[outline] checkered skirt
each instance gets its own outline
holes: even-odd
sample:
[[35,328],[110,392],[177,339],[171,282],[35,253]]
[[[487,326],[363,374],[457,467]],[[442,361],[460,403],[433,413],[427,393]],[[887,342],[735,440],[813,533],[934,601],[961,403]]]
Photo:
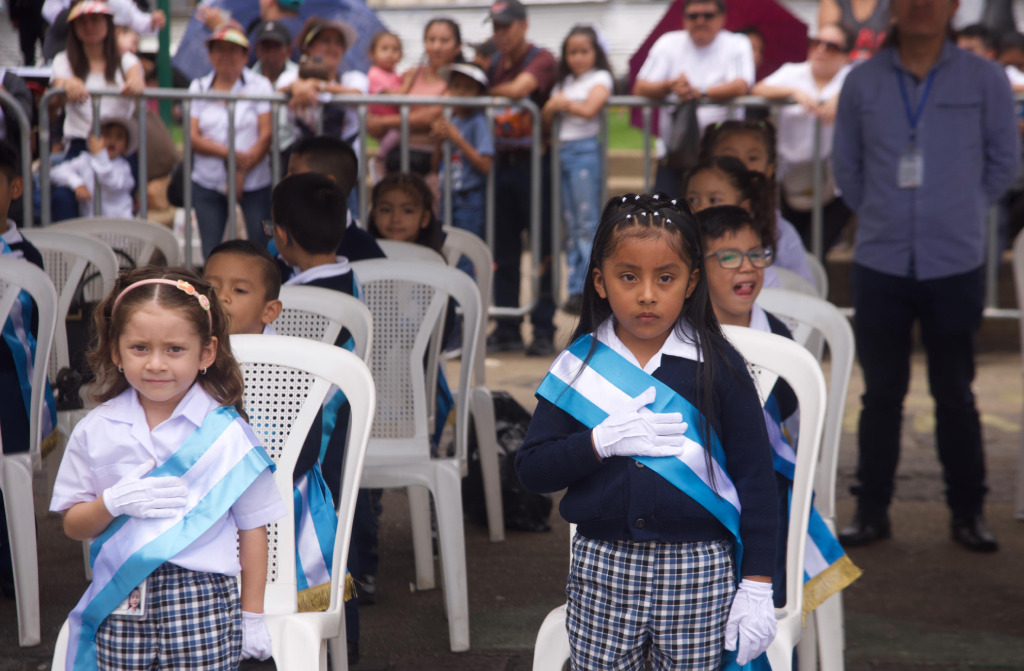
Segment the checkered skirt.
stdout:
[[241,615],[237,582],[235,576],[191,571],[165,562],[149,578],[145,619],[138,620],[113,615],[106,618],[96,632],[97,662],[99,670],[140,671],[155,669],[177,669],[193,671],[225,671],[237,668],[240,660],[242,640]]
[[683,543],[618,541],[610,542],[588,539],[577,534],[574,538],[571,564],[567,587],[567,625],[571,646],[571,668],[588,670],[643,670],[645,656],[650,658],[653,669],[708,671],[718,668],[722,651],[725,625],[736,587],[731,543],[727,541]]

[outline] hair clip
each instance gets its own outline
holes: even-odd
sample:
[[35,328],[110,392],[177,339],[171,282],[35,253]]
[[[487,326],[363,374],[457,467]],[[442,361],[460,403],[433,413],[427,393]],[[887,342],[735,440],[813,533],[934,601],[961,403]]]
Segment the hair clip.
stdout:
[[641,196],[638,194],[633,196],[635,201],[639,201]]
[[628,198],[628,197],[624,195],[621,202],[624,204],[627,202]]
[[629,220],[632,219],[632,214],[627,214],[625,218],[625,219]]
[[652,197],[653,200],[658,200],[661,194],[655,193]]
[[678,200],[674,199],[672,200],[671,201],[671,205],[676,206],[677,206],[677,201]]
[[146,285],[153,284],[164,284],[175,287],[188,295],[196,298],[200,306],[208,314],[211,330],[213,325],[212,319],[212,313],[210,313],[211,304],[207,296],[199,293],[191,283],[182,279],[174,280],[166,278],[152,278],[136,282],[124,288],[115,300],[111,309],[111,318],[125,295],[135,288]]

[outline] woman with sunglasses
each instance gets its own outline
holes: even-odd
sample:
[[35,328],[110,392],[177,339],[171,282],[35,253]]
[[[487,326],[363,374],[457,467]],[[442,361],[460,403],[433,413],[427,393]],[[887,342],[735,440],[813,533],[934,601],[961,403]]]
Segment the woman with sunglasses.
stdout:
[[[793,99],[796,103],[782,108],[778,117],[777,166],[777,180],[781,186],[780,210],[783,216],[797,228],[807,249],[811,246],[812,173],[816,119],[821,121],[820,157],[827,162],[831,154],[833,127],[840,91],[850,68],[850,51],[854,38],[853,32],[837,24],[823,26],[817,37],[809,40],[807,60],[801,63],[787,63],[753,87],[752,94],[771,99]],[[851,212],[837,195],[830,167],[826,164],[822,202],[825,206],[823,252],[837,242]]]
[[890,0],[821,0],[819,7],[818,22],[819,33],[828,25],[840,25],[847,26],[854,37],[849,43],[849,51],[854,62],[868,59],[880,49],[890,25]]

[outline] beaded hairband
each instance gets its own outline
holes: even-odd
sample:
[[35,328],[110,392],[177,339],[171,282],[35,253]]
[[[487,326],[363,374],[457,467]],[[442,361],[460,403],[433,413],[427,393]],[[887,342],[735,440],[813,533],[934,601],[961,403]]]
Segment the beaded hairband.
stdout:
[[207,296],[199,293],[192,284],[185,280],[174,280],[163,278],[153,278],[136,282],[126,287],[118,296],[115,300],[111,312],[111,317],[115,313],[118,306],[126,294],[132,290],[141,286],[152,284],[164,284],[175,287],[180,290],[191,296],[195,296],[201,307],[207,314],[210,323],[211,331],[213,326],[212,321],[212,315],[210,312],[210,301]]

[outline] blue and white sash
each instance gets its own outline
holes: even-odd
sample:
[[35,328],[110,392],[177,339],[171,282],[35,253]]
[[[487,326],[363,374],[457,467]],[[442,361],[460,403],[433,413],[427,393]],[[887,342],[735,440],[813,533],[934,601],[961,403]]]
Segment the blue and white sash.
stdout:
[[[2,338],[11,352],[19,382],[21,394],[26,414],[31,414],[31,383],[34,372],[34,363],[37,345],[35,336],[31,333],[31,327],[34,304],[29,294],[25,291],[20,291],[2,328]],[[44,379],[45,386],[43,402],[44,406],[40,436],[44,440],[53,433],[57,423],[56,406],[49,383]],[[0,254],[20,256],[20,252],[15,252],[4,240],[0,239]],[[29,415],[30,425],[32,419]]]
[[[742,560],[742,545],[739,533],[741,506],[736,488],[726,471],[724,451],[717,435],[711,430],[711,468],[709,472],[699,428],[705,420],[698,410],[677,392],[644,371],[590,334],[578,339],[557,357],[536,393],[569,414],[589,428],[595,427],[616,410],[653,385],[656,390],[656,400],[647,406],[654,413],[679,412],[688,426],[683,438],[685,451],[679,457],[632,457],[650,468],[697,502],[718,519],[734,538],[737,568]],[[724,652],[721,668],[733,671],[737,669],[770,670],[765,654],[741,668],[735,663],[735,653]],[[593,345],[595,350],[589,359],[585,360]]]
[[147,519],[125,516],[118,517],[93,541],[90,559],[94,580],[69,617],[69,640],[66,671],[93,671],[97,668],[95,635],[100,623],[151,573],[190,545],[223,516],[264,470],[275,466],[249,427],[232,407],[219,407],[208,414],[200,427],[187,438],[173,456],[153,470],[149,477],[179,476],[188,490],[186,507],[174,517]]

